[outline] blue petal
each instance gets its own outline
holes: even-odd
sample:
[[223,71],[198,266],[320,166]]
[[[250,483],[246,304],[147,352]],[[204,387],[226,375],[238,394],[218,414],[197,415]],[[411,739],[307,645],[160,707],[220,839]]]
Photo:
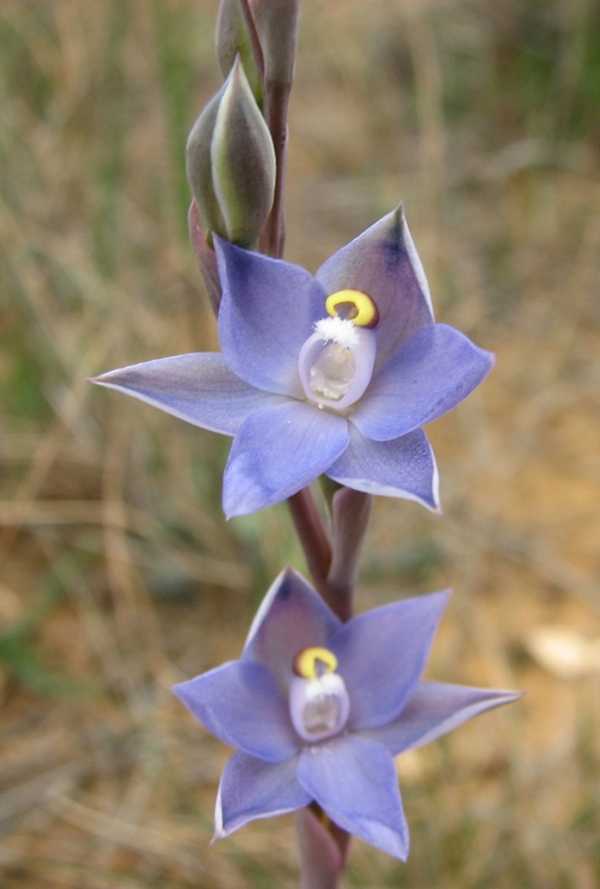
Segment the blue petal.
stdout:
[[222,350],[229,367],[249,384],[269,392],[301,396],[302,391],[297,368],[298,355],[305,340],[312,334],[315,322],[326,315],[324,306],[325,294],[321,286],[308,272],[297,266],[242,249],[216,237],[215,243],[223,294],[219,316],[219,333]]
[[317,278],[323,285],[328,294],[345,289],[353,289],[364,292],[374,300],[379,312],[379,321],[375,329],[378,345],[377,366],[381,366],[390,355],[417,330],[433,322],[433,314],[429,289],[422,266],[407,226],[402,207],[380,220],[326,261],[317,273]]
[[292,727],[287,704],[275,679],[268,669],[261,664],[249,661],[235,661],[223,665],[193,679],[176,685],[172,690],[193,714],[213,734],[227,744],[240,749],[249,755],[271,762],[280,762],[293,756],[298,748],[298,742]]
[[351,701],[350,728],[360,729],[387,724],[399,714],[414,690],[423,671],[437,626],[447,602],[448,594],[444,592],[400,601],[362,614],[343,625],[328,647],[337,655],[339,664],[338,670],[346,684]]
[[253,512],[289,497],[311,482],[330,467],[347,447],[349,438],[347,420],[320,410],[316,407],[294,400],[289,400],[284,403],[258,411],[247,418],[240,430],[232,446],[225,472],[223,491],[223,508],[228,518]]
[[394,756],[406,750],[422,746],[453,730],[466,721],[486,711],[514,701],[520,697],[520,693],[509,691],[477,688],[436,682],[421,682],[397,718],[387,725],[368,730],[367,736],[384,744]]
[[325,646],[341,626],[341,622],[304,578],[292,569],[288,568],[277,577],[264,599],[251,626],[242,656],[265,664],[286,690],[292,675],[292,666],[295,655],[304,648]]
[[327,475],[339,483],[351,488],[373,494],[414,500],[434,511],[439,511],[439,479],[434,455],[426,436],[420,429],[393,441],[377,442],[363,438],[355,429],[351,435],[350,446],[343,454],[327,471]]
[[484,379],[493,365],[493,356],[475,345],[459,331],[446,325],[439,324],[420,329],[390,359],[372,382],[352,416],[352,420],[366,438],[383,441],[400,437],[434,420],[457,405]]
[[391,855],[406,861],[409,845],[408,829],[404,815],[393,759],[384,746],[371,740],[348,734],[331,742],[305,749],[300,756],[297,775],[300,783],[311,797],[315,799],[331,819],[342,828]]
[[308,805],[311,799],[296,779],[297,758],[293,758],[281,763],[267,763],[241,753],[236,753],[226,765],[220,783],[215,812],[215,838],[222,838],[232,833],[252,820],[274,816],[286,813]]
[[248,415],[260,407],[281,401],[248,385],[230,371],[219,353],[191,353],[151,361],[114,370],[95,378],[92,382],[127,394],[197,426],[228,435],[235,435]]

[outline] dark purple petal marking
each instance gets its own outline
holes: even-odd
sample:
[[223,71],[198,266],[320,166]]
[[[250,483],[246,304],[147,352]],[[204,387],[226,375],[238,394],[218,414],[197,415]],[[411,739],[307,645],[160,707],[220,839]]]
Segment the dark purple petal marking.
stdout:
[[327,647],[329,640],[342,625],[340,621],[303,577],[292,569],[288,568],[278,576],[265,597],[252,623],[242,657],[258,661],[267,666],[279,681],[286,693],[293,674],[292,667],[296,654],[303,649],[318,646]]
[[312,334],[315,322],[325,316],[325,294],[320,284],[305,270],[297,266],[242,249],[215,237],[216,250],[223,293],[219,315],[219,333],[222,350],[228,366],[249,384],[268,392],[297,396],[302,394],[297,367],[298,356],[303,343]]
[[429,289],[422,266],[407,225],[402,208],[398,208],[377,222],[327,260],[317,272],[317,278],[329,294],[346,289],[358,290],[368,295],[376,304],[379,314],[379,321],[375,329],[378,342],[377,367],[381,366],[396,349],[417,330],[433,322],[433,314]]
[[516,701],[520,696],[518,692],[478,688],[435,682],[421,682],[398,717],[389,724],[366,731],[364,735],[384,744],[393,756],[404,751],[424,745],[453,730],[466,721],[486,711]]
[[232,446],[225,472],[223,491],[223,508],[228,518],[253,512],[287,498],[310,483],[333,464],[349,444],[348,421],[302,402],[288,399],[285,403],[254,412],[243,424]]
[[423,671],[434,635],[448,598],[447,591],[401,601],[361,614],[342,626],[328,646],[338,658],[338,671],[345,681],[351,701],[349,727],[354,730],[384,725],[394,719],[399,714],[414,690]]
[[241,753],[236,753],[227,763],[222,775],[215,810],[215,839],[223,838],[253,820],[283,814],[308,805],[311,800],[306,791],[301,787],[296,778],[297,759],[295,757],[280,763],[267,763]]
[[393,759],[384,746],[369,739],[349,735],[326,743],[307,748],[300,755],[297,774],[300,783],[306,791],[340,827],[393,856],[406,860],[409,847],[408,827],[404,815]]
[[288,704],[271,672],[264,665],[251,661],[234,661],[173,687],[173,691],[197,719],[201,721],[208,730],[227,744],[238,748],[250,755],[269,762],[279,762],[288,759],[296,753],[299,743],[291,725]]
[[436,324],[419,330],[391,357],[370,385],[352,416],[352,421],[366,438],[382,441],[398,438],[436,419],[459,404],[486,377],[493,365],[493,356],[475,345],[459,331],[446,325]]
[[349,447],[327,471],[327,475],[339,483],[356,490],[376,495],[397,497],[416,501],[434,511],[439,511],[439,480],[434,454],[424,432],[417,430],[393,441],[377,442],[366,439],[355,429],[352,433]]
[[196,426],[228,435],[235,435],[249,414],[261,407],[282,402],[279,397],[269,396],[244,382],[229,370],[220,353],[191,353],[149,361],[111,371],[95,378],[93,382],[134,397]]

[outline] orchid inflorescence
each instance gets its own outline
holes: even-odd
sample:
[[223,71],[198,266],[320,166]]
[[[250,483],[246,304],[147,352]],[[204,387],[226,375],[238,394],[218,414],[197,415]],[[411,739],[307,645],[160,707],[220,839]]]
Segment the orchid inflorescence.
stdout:
[[[408,855],[408,835],[393,757],[441,736],[477,714],[515,699],[515,693],[424,681],[421,676],[447,596],[443,593],[408,599],[351,618],[352,587],[371,494],[410,499],[439,512],[438,471],[424,426],[458,405],[489,373],[494,358],[453,327],[435,322],[428,284],[402,209],[394,210],[324,262],[315,275],[282,260],[286,114],[294,63],[299,0],[220,0],[216,50],[227,80],[191,129],[186,163],[193,195],[189,230],[218,320],[220,353],[196,352],[148,361],[102,374],[95,382],[142,400],[192,424],[234,438],[223,478],[223,508],[227,517],[243,516],[288,499],[317,591],[295,571],[286,568],[272,584],[251,627],[241,658],[174,687],[175,693],[207,729],[236,750],[223,772],[216,805],[216,837],[226,836],[254,819],[300,810],[303,886],[335,887],[343,867],[350,833],[403,860]],[[323,475],[334,485],[329,531],[308,487]]]

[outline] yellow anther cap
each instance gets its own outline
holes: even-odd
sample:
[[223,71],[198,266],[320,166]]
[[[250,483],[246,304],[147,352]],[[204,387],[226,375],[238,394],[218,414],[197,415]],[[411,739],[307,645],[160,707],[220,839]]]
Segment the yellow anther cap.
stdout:
[[307,679],[315,679],[324,673],[331,673],[336,671],[338,664],[337,658],[330,650],[320,647],[313,647],[304,649],[298,653],[294,661],[294,670],[298,676]]
[[330,316],[338,316],[350,320],[355,326],[370,327],[376,326],[378,319],[378,312],[374,301],[365,293],[354,290],[342,290],[330,295],[326,300],[325,307]]

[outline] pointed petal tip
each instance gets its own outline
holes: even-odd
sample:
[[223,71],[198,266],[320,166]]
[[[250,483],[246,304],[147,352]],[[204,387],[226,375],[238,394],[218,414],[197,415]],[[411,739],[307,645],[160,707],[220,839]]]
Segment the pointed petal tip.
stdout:
[[440,615],[444,612],[447,607],[453,592],[452,588],[446,588],[446,589],[419,597],[422,599],[428,599],[433,604],[435,603],[437,609],[439,609]]
[[400,225],[406,217],[406,214],[404,204],[401,200],[392,211],[388,214],[390,218],[394,218],[395,221]]
[[119,390],[123,390],[125,387],[119,379],[123,371],[127,371],[131,369],[130,367],[123,367],[104,372],[88,378],[88,382],[92,383],[92,384]]
[[223,825],[223,817],[221,808],[220,795],[217,801],[218,810],[215,810],[215,824],[212,836],[209,842],[210,848],[220,841],[226,839],[230,833]]
[[404,863],[406,863],[408,859],[410,850],[410,838],[408,835],[405,837],[399,835],[395,851],[392,855]]
[[241,498],[236,501],[230,502],[233,499],[228,496],[226,485],[224,483],[222,494],[222,507],[226,522],[236,518],[247,516],[259,511],[262,507],[252,507],[252,505],[245,505],[244,500]]
[[87,377],[86,381],[92,384],[104,386],[108,385],[107,384],[107,377],[109,377],[112,372],[106,372],[93,376]]
[[410,500],[423,506],[430,512],[439,516],[443,514],[443,510],[441,504],[439,490],[439,475],[433,452],[431,450],[434,467],[433,477],[431,481],[431,491],[425,494],[420,495],[415,493],[405,492],[403,498],[404,499]]
[[506,704],[518,701],[526,696],[527,692],[523,690],[498,690],[498,697],[502,699],[501,703],[506,703]]
[[[232,828],[227,828],[223,823],[215,824],[212,836],[209,842],[209,847],[212,847],[218,843],[228,838],[240,828],[244,824],[234,824]],[[221,814],[221,820],[222,818],[222,812]]]
[[303,582],[304,580],[300,572],[293,568],[291,565],[287,564],[280,572],[276,579],[276,583],[280,584],[287,581],[294,580]]
[[185,684],[182,680],[182,682],[172,684],[169,688],[172,694],[176,695],[174,696],[180,697],[180,688]]
[[187,707],[188,706],[189,696],[188,686],[191,680],[184,680],[170,686],[170,692],[183,704]]
[[439,492],[439,486],[437,478],[434,481],[431,497],[415,498],[416,501],[420,503],[433,514],[439,516],[443,515],[443,510],[440,499]]
[[434,476],[432,480],[432,488],[430,493],[421,495],[415,494],[405,493],[403,499],[411,500],[425,507],[430,512],[437,516],[441,516],[443,512],[440,499],[439,490],[439,477],[436,465],[434,461]]
[[478,347],[478,350],[483,360],[487,362],[487,366],[483,372],[480,381],[480,383],[484,381],[494,368],[496,364],[496,356],[494,352]]

